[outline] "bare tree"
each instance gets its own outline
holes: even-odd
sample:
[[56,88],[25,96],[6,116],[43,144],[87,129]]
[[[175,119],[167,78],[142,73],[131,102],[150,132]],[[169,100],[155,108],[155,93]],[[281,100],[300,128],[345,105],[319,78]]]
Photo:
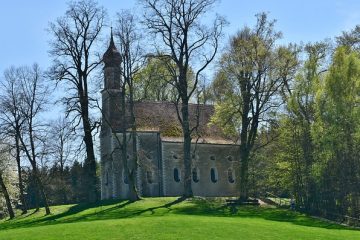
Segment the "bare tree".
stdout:
[[25,214],[27,213],[27,204],[24,195],[24,187],[22,174],[21,161],[21,147],[20,138],[22,127],[24,123],[25,119],[21,112],[21,105],[23,104],[23,100],[21,94],[21,83],[18,74],[19,69],[12,67],[4,72],[4,80],[0,84],[2,91],[0,97],[0,127],[3,129],[2,134],[2,138],[6,139],[11,145],[16,159],[18,176],[20,197],[20,201],[22,205],[22,213]]
[[126,127],[121,129],[123,129],[122,136],[123,138],[121,147],[126,177],[129,181],[130,200],[138,200],[139,196],[135,184],[136,172],[138,164],[138,160],[136,122],[134,110],[134,76],[139,70],[143,63],[143,57],[141,45],[141,39],[142,37],[137,27],[137,19],[130,11],[123,11],[117,14],[117,28],[116,35],[119,40],[119,49],[122,59],[122,75],[124,82],[121,87],[122,89],[122,122],[127,126],[126,109],[130,112],[130,120],[129,125],[131,126],[132,154],[132,159],[128,164],[127,155],[127,142]]
[[94,153],[93,134],[93,130],[98,126],[98,122],[92,120],[89,111],[91,104],[94,100],[90,95],[90,79],[95,70],[101,62],[101,58],[94,50],[99,38],[106,16],[106,11],[92,0],[88,1],[83,0],[78,2],[71,2],[64,16],[57,19],[54,23],[50,23],[49,31],[53,34],[54,39],[51,43],[51,49],[50,53],[53,58],[53,66],[50,71],[50,73],[54,79],[65,84],[68,89],[68,95],[62,99],[67,108],[66,111],[68,117],[71,117],[73,124],[77,127],[81,122],[84,135],[83,139],[85,143],[86,151],[86,162],[88,166],[89,201],[93,202],[98,199],[96,169],[96,162]]
[[46,214],[50,214],[50,210],[43,182],[41,179],[40,172],[38,166],[42,161],[45,155],[47,154],[45,145],[46,143],[46,131],[47,125],[42,121],[41,116],[45,109],[49,92],[44,80],[40,69],[38,65],[34,64],[31,68],[27,67],[19,68],[18,72],[18,76],[20,80],[21,88],[21,94],[23,102],[20,109],[25,121],[22,127],[22,134],[20,134],[19,139],[21,143],[21,147],[32,168],[33,175],[40,195],[43,201],[44,207],[45,205]]
[[[201,23],[201,19],[213,6],[216,0],[139,0],[145,6],[144,22],[150,32],[156,36],[158,50],[162,55],[166,55],[165,62],[169,68],[173,78],[173,85],[177,89],[178,95],[176,105],[178,114],[178,118],[182,126],[184,143],[183,147],[184,153],[184,197],[191,197],[193,194],[191,184],[191,145],[192,133],[197,128],[191,128],[189,120],[189,102],[196,89],[202,73],[214,58],[217,52],[222,29],[225,23],[224,19],[218,16],[214,20],[213,25],[209,27]],[[188,78],[190,67],[195,74],[195,79],[192,85]],[[172,62],[176,64],[173,68]],[[171,61],[167,61],[170,57]],[[179,110],[179,103],[181,106]]]
[[65,178],[64,173],[66,164],[68,164],[72,157],[75,153],[74,142],[76,141],[76,137],[73,131],[72,131],[70,123],[63,117],[59,117],[58,119],[51,123],[51,127],[50,138],[49,140],[51,145],[49,146],[52,157],[53,155],[54,164],[59,167],[60,179],[59,179],[63,186],[59,186],[61,193],[62,197],[62,201],[65,205],[68,201],[68,187],[65,183]]

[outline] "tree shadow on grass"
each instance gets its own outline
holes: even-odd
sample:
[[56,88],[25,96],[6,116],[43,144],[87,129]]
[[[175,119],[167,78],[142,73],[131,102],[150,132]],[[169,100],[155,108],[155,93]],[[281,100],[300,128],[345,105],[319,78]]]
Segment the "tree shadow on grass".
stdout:
[[[124,200],[119,202],[119,200],[103,201],[99,204],[79,204],[72,206],[65,212],[48,216],[27,219],[23,218],[19,221],[10,221],[0,224],[0,230],[50,225],[66,223],[70,223],[92,221],[131,218],[141,216],[163,216],[169,214],[188,215],[192,215],[214,217],[227,217],[256,218],[280,222],[286,222],[298,225],[312,227],[332,229],[353,229],[340,225],[318,220],[299,213],[287,210],[275,208],[251,206],[228,206],[224,200],[211,200],[203,198],[197,198],[189,199],[179,198],[172,201],[164,202],[141,200],[134,203]],[[185,201],[186,200],[185,204],[180,204]],[[142,215],[148,213],[150,215]]]
[[[91,204],[87,203],[77,204],[70,207],[65,211],[61,213],[57,214],[52,214],[47,216],[43,216],[34,218],[30,217],[36,213],[35,211],[23,217],[18,221],[7,221],[0,225],[0,230],[12,229],[17,228],[30,227],[46,225],[50,225],[60,223],[64,223],[76,218],[78,214],[84,211],[90,210],[91,212],[91,208],[100,209],[100,211],[95,210],[89,214],[85,215],[91,215],[96,214],[99,212],[106,212],[121,208],[131,203],[128,201],[123,201],[119,202],[119,200],[106,200],[99,203],[93,203]],[[101,210],[100,208],[116,204],[115,206]]]
[[126,209],[122,209],[127,205],[133,203],[127,200],[125,203],[114,206],[114,207],[103,210],[89,214],[84,215],[75,217],[68,220],[62,221],[62,223],[66,222],[67,223],[72,222],[91,221],[98,220],[119,219],[136,217],[141,215],[147,212],[150,212],[150,215],[154,215],[156,210],[163,209],[167,211],[161,213],[157,213],[157,216],[161,216],[165,215],[171,211],[171,207],[184,201],[186,199],[181,197],[173,201],[165,203],[165,204],[152,207],[143,208],[139,207],[134,207]]
[[[130,218],[138,216],[144,213],[149,212],[153,215],[157,209],[164,209],[168,210],[164,214],[165,214],[171,211],[170,207],[181,202],[185,200],[184,198],[179,198],[175,200],[162,205],[147,208],[135,207],[127,209],[122,209],[131,204],[135,202],[124,200],[120,202],[118,200],[106,201],[102,201],[100,205],[98,204],[79,204],[72,206],[66,211],[62,213],[46,216],[35,218],[28,218],[30,219],[23,218],[19,221],[10,221],[0,224],[0,230],[3,230],[19,228],[25,228],[38,226],[53,225],[58,224],[79,222],[104,220],[117,219]],[[110,205],[115,205],[111,207],[106,207]]]

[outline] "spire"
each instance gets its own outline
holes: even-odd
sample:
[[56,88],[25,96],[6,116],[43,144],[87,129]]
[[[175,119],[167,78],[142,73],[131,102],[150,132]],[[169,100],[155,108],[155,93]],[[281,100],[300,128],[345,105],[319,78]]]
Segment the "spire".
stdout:
[[112,47],[116,49],[113,38],[113,29],[111,25],[111,33],[110,44],[109,48]]
[[113,31],[111,26],[110,42],[107,50],[104,54],[103,56],[103,60],[105,64],[105,68],[107,66],[120,66],[121,62],[121,55],[118,51],[115,45],[113,35]]

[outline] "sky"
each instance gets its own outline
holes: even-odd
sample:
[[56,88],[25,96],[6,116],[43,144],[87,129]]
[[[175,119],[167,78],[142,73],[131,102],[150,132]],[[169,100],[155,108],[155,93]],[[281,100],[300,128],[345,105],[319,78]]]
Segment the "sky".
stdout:
[[[255,19],[254,14],[261,12],[268,12],[270,18],[277,19],[276,29],[283,32],[283,43],[294,42],[294,43],[318,41],[339,35],[342,31],[349,30],[360,24],[360,0],[354,0],[241,0],[223,0],[215,5],[212,11],[225,17],[229,23],[225,30],[225,41],[245,25],[253,26]],[[0,0],[0,77],[5,69],[12,66],[30,65],[36,61],[44,69],[50,66],[51,62],[48,54],[50,37],[46,30],[49,23],[65,13],[68,1],[60,0]],[[108,10],[109,17],[114,17],[115,13],[123,9],[134,9],[140,11],[139,6],[136,0],[104,0],[98,2]]]

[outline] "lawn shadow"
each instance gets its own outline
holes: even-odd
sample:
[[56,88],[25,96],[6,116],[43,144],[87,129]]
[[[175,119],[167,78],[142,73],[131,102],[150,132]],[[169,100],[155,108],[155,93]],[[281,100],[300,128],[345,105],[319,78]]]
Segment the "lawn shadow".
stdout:
[[83,203],[74,205],[64,212],[57,214],[51,214],[46,216],[42,216],[37,218],[30,218],[38,211],[35,211],[21,218],[20,221],[15,221],[11,220],[7,221],[0,225],[0,230],[29,227],[48,225],[51,225],[61,223],[73,222],[80,217],[75,215],[77,214],[90,209],[93,208],[105,207],[110,205],[117,204],[110,208],[106,208],[106,209],[94,212],[86,215],[91,215],[96,214],[99,212],[103,212],[110,211],[116,209],[121,208],[131,203],[123,200],[120,203],[119,200],[106,200],[99,203]]
[[[159,206],[150,207],[143,209],[144,208],[138,209],[141,207],[135,207],[124,210],[125,207],[135,202],[132,202],[127,200],[123,200],[119,202],[119,200],[106,201],[102,201],[100,205],[99,204],[79,204],[72,206],[66,211],[62,213],[46,216],[35,218],[26,219],[26,217],[17,222],[11,221],[0,224],[0,230],[3,230],[19,228],[25,228],[39,226],[52,225],[65,223],[69,223],[91,221],[106,220],[115,219],[130,218],[135,217],[147,212],[151,212],[152,215],[155,214],[155,210],[164,208],[169,212],[171,211],[170,207],[181,202],[185,200],[185,199],[181,197],[173,201]],[[111,205],[115,205],[111,207],[105,207]],[[91,208],[95,208],[93,212]],[[102,209],[103,206],[106,209]],[[31,215],[30,213],[27,217]]]
[[128,201],[122,204],[117,205],[111,208],[85,215],[72,218],[65,222],[73,222],[86,221],[101,220],[116,219],[131,218],[139,216],[149,211],[153,215],[155,214],[155,210],[162,209],[166,209],[166,212],[161,214],[157,212],[157,216],[164,215],[172,210],[171,206],[178,204],[187,199],[180,197],[175,200],[162,205],[151,207],[139,209],[141,207],[134,207],[126,209],[127,210],[121,209],[132,202]]

